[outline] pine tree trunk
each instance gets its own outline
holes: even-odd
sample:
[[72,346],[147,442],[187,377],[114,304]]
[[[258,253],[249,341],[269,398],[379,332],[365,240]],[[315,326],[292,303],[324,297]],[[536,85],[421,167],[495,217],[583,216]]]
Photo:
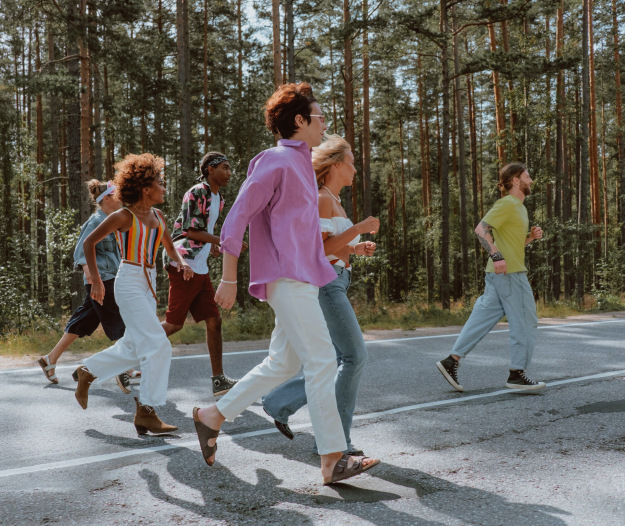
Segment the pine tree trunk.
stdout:
[[189,85],[190,77],[189,25],[189,11],[188,4],[189,0],[177,0],[177,42],[178,64],[178,79],[180,87],[179,101],[180,107],[180,159],[181,171],[193,172],[194,167],[192,154],[191,133],[191,110]]
[[[497,71],[493,71],[493,80],[495,100],[497,139],[497,149],[500,168],[506,164],[506,156],[505,139],[506,131],[504,102],[502,98],[499,79],[499,74]],[[494,23],[490,23],[488,26],[491,52],[496,52],[497,48],[497,43]]]
[[[36,226],[37,238],[37,284],[38,300],[47,310],[48,304],[48,289],[47,278],[48,274],[47,263],[46,231],[45,214],[45,193],[44,170],[44,145],[43,122],[43,106],[42,95],[39,91],[36,98],[36,129],[37,147],[36,151],[37,173]],[[41,47],[38,24],[35,28],[36,52],[36,67],[37,71],[41,71]]]
[[[466,79],[467,85],[467,96],[469,116],[470,138],[471,170],[472,192],[473,216],[473,228],[477,227],[480,220],[478,204],[478,176],[477,151],[475,112],[471,76],[468,74]],[[480,290],[481,264],[481,249],[478,237],[474,235],[475,267],[475,284],[477,289]],[[468,43],[465,39],[465,48],[468,55]]]
[[90,101],[90,66],[89,51],[87,43],[86,27],[87,21],[87,0],[80,0],[80,16],[84,25],[79,36],[79,46],[81,59],[80,64],[81,85],[80,114],[80,133],[81,155],[81,197],[80,220],[82,224],[90,217],[91,203],[88,190],[85,183],[89,180],[90,174],[90,126],[91,122]]
[[[153,137],[154,143],[154,153],[160,156],[164,156],[163,146],[162,127],[163,120],[162,113],[162,98],[161,94],[163,90],[163,60],[161,48],[161,42],[163,30],[162,0],[158,0],[157,15],[158,42],[157,51],[158,55],[156,73],[156,82],[154,114],[154,133]],[[108,125],[106,125],[106,130],[108,134]],[[107,180],[110,174],[107,171]],[[105,88],[105,93],[107,96],[107,91]]]
[[[83,221],[81,212],[83,200],[83,192],[81,176],[81,121],[80,88],[81,84],[80,65],[77,57],[67,61],[69,80],[73,80],[74,92],[66,105],[66,113],[67,117],[66,126],[67,170],[67,180],[69,188],[69,207],[75,211],[74,226],[78,227]],[[82,271],[74,271],[72,275],[71,292],[71,307],[72,311],[82,304],[84,293]],[[68,46],[67,55],[72,56],[78,55],[80,47],[80,35],[72,23],[68,22]],[[77,5],[71,0],[68,5],[69,20],[76,20],[78,13]]]
[[[238,72],[239,94],[240,99],[243,93],[243,56],[242,21],[241,0],[237,0],[237,31],[238,53],[237,62],[238,60]],[[205,26],[207,23],[207,19],[205,16]]]
[[280,5],[280,0],[272,0],[272,14],[273,36],[273,56],[274,82],[275,88],[282,84],[281,63],[281,53],[280,30],[280,13],[279,9]]
[[[441,57],[442,69],[441,86],[443,106],[442,111],[441,167],[440,165],[441,183],[441,281],[440,291],[442,308],[446,310],[450,310],[450,298],[449,251],[450,232],[449,227],[449,184],[448,180],[449,162],[449,135],[450,119],[449,96],[449,74],[448,65],[449,55],[447,38],[441,42]],[[440,31],[448,38],[450,33],[448,25],[446,0],[440,0]]]
[[[350,145],[352,152],[355,152],[354,106],[353,97],[353,75],[352,52],[352,46],[349,28],[351,20],[351,16],[349,6],[349,0],[343,0],[343,18],[345,35],[344,38],[344,81],[345,103],[344,113],[345,117],[345,139]],[[358,223],[357,192],[348,187],[344,187],[344,194],[346,202],[345,210],[347,215],[354,223]],[[353,184],[352,188],[357,188],[358,184],[357,179],[357,174],[354,174]]]
[[596,93],[594,50],[593,33],[593,0],[588,0],[588,23],[589,65],[590,112],[589,149],[590,171],[591,211],[592,222],[597,225],[601,223],[601,212],[598,159]]
[[[363,60],[363,68],[362,87],[363,91],[362,136],[362,149],[363,157],[362,161],[363,187],[363,217],[366,218],[372,215],[371,189],[370,144],[370,115],[369,70],[369,48],[368,31],[365,24],[363,31],[363,46],[362,50]],[[367,273],[367,302],[372,305],[375,300],[375,281],[370,277],[372,272],[370,265],[367,265],[366,269]],[[368,0],[363,0],[363,19],[366,24],[368,23]],[[335,103],[333,73],[332,71],[332,94],[334,107]],[[335,134],[336,132],[336,115],[334,115]]]
[[[467,294],[469,290],[469,268],[468,249],[467,214],[466,177],[465,148],[464,141],[463,102],[461,86],[458,36],[454,34],[454,59],[456,106],[456,114],[458,145],[458,181],[460,193],[460,217],[461,239],[462,269],[462,278],[463,294]],[[452,11],[454,19],[454,30],[456,26],[456,8],[455,4]]]
[[[581,168],[579,190],[578,221],[581,228],[585,228],[588,221],[588,196],[587,192],[589,181],[589,131],[588,127],[590,115],[589,44],[589,22],[588,18],[589,10],[589,0],[583,0],[582,43],[582,77],[581,132],[581,141],[580,164]],[[582,245],[586,240],[586,234],[580,231],[578,235],[580,246],[578,250],[577,266],[576,293],[578,302],[583,303],[585,288],[585,250]]]
[[293,4],[293,0],[285,0],[285,4],[287,21],[287,33],[288,65],[288,83],[295,83],[295,61],[294,38],[294,27]]
[[401,183],[402,187],[401,192],[402,219],[403,241],[403,252],[402,256],[403,266],[403,289],[405,294],[407,294],[409,285],[408,274],[408,261],[407,228],[406,203],[406,194],[404,161],[403,140],[403,130],[402,121],[400,117],[399,122],[399,138]]
[[614,45],[614,63],[615,85],[615,96],[617,120],[617,137],[618,159],[618,169],[621,193],[620,199],[617,200],[618,219],[620,224],[620,244],[625,246],[625,208],[623,200],[623,189],[625,189],[625,140],[623,132],[622,90],[621,88],[620,67],[619,42],[617,18],[616,0],[612,0],[613,28],[612,26]]
[[[54,211],[58,211],[60,207],[60,191],[59,171],[58,167],[59,161],[58,111],[58,98],[54,90],[50,90],[50,161],[51,163],[50,184],[51,206]],[[53,31],[51,22],[49,22],[47,34],[49,71],[51,76],[55,76],[55,49]],[[53,297],[55,314],[59,315],[62,309],[59,283],[54,282]],[[56,276],[60,275],[61,269],[61,262],[59,250],[55,248],[53,250],[53,269]],[[56,233],[53,240],[55,247],[59,240]]]

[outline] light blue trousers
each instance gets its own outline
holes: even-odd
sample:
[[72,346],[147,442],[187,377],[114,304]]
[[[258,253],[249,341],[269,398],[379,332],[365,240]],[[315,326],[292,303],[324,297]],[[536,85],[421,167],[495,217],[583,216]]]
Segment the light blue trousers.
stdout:
[[505,275],[501,274],[486,273],[484,294],[477,300],[471,315],[455,343],[451,353],[464,358],[493,328],[505,315],[509,324],[511,355],[511,369],[526,370],[529,366],[532,358],[538,322],[533,294],[525,271]]
[[[347,291],[351,281],[351,272],[340,266],[333,266],[337,274],[337,278],[327,285],[319,289],[319,302],[336,352],[338,368],[335,380],[337,406],[343,427],[347,444],[347,453],[351,450],[350,431],[360,382],[368,354],[359,324],[347,296]],[[304,378],[300,376],[290,380],[268,393],[263,399],[263,407],[272,418],[281,423],[288,423],[288,418],[307,403]]]

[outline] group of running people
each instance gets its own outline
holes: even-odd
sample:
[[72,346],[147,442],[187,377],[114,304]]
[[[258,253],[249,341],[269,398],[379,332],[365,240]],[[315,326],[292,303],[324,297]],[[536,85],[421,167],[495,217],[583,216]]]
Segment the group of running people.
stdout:
[[[138,434],[170,432],[178,428],[160,420],[154,407],[165,405],[172,352],[169,336],[182,329],[189,312],[196,323],[206,321],[206,339],[212,367],[213,395],[222,397],[212,406],[193,409],[192,415],[205,462],[214,465],[220,427],[262,397],[263,407],[284,437],[295,438],[287,422],[295,411],[307,404],[315,437],[314,450],[320,455],[323,484],[331,484],[369,470],[381,461],[367,456],[351,440],[351,428],[359,386],[367,358],[367,351],[360,327],[347,295],[352,275],[350,255],[373,256],[377,244],[359,238],[362,234],[377,234],[381,222],[372,216],[355,225],[349,220],[339,197],[342,188],[351,185],[356,171],[350,145],[338,135],[327,135],[324,117],[308,83],[282,85],[265,104],[265,120],[268,130],[280,138],[276,147],[261,152],[250,163],[248,174],[218,236],[213,232],[224,202],[219,190],[228,184],[232,173],[228,159],[220,152],[209,152],[201,162],[197,184],[187,191],[171,234],[162,213],[153,206],[164,203],[163,159],[148,153],[126,156],[116,167],[116,176],[109,184],[93,180],[87,184],[97,209],[82,228],[74,256],[75,265],[84,269],[87,297],[71,317],[57,346],[39,362],[49,382],[59,382],[54,370],[59,357],[75,339],[92,334],[100,324],[114,345],[88,358],[74,372],[77,402],[86,410],[90,386],[114,379],[127,394],[131,377],[141,378],[134,422]],[[501,169],[499,186],[509,194],[498,201],[475,229],[489,257],[484,295],[479,298],[449,357],[436,365],[455,390],[463,391],[458,378],[459,359],[467,355],[505,314],[510,325],[512,356],[508,388],[538,390],[546,385],[532,380],[525,373],[531,360],[537,323],[536,310],[524,263],[524,246],[543,235],[539,227],[529,228],[524,199],[530,192],[531,180],[523,164],[513,163]],[[241,252],[249,247],[242,239],[249,227],[250,295],[270,304],[276,319],[267,357],[240,380],[231,379],[223,372],[220,310],[233,308],[237,292],[237,265]],[[156,312],[156,257],[160,244],[164,246],[163,263],[169,277],[169,302],[163,323]],[[209,276],[208,257],[223,254],[223,273],[216,293]]]

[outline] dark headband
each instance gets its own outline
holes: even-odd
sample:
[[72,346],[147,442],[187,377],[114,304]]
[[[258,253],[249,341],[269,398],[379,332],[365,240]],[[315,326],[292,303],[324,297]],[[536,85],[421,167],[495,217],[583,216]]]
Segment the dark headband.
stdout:
[[[215,167],[222,163],[223,162],[228,160],[226,156],[222,155],[217,157],[212,160],[207,164],[207,168],[210,167]],[[196,180],[199,181],[203,181],[201,180],[205,177],[202,173]]]

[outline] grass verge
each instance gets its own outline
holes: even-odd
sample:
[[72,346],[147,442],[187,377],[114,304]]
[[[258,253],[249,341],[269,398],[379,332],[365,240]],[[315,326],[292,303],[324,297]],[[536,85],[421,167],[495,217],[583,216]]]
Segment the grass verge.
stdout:
[[[444,310],[440,306],[409,301],[405,303],[377,303],[374,307],[360,301],[353,305],[362,330],[384,330],[397,329],[410,330],[421,327],[441,327],[465,324],[470,315],[474,303],[454,303],[450,310]],[[267,303],[261,303],[257,307],[242,311],[222,312],[223,324],[222,329],[224,341],[240,341],[265,339],[270,337],[274,324],[274,315]],[[15,357],[30,355],[45,355],[55,346],[62,334],[60,331],[26,331],[21,334],[10,334],[0,341],[0,356]],[[594,299],[589,295],[581,308],[574,302],[537,303],[538,318],[562,318],[587,313],[596,313],[606,310],[620,310],[625,308],[622,303],[611,302],[608,309],[600,309]],[[190,318],[182,330],[170,338],[173,345],[200,343],[205,342],[205,323],[195,324]],[[112,345],[100,327],[91,337],[79,339],[70,347],[69,352],[78,353],[96,352]]]

